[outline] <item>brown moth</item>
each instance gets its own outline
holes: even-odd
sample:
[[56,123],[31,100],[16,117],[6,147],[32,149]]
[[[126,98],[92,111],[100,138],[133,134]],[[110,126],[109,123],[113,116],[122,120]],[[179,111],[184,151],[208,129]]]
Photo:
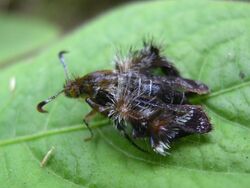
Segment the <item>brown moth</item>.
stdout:
[[[47,112],[42,107],[62,93],[71,98],[84,98],[93,110],[85,116],[84,121],[91,133],[91,138],[93,134],[88,124],[89,121],[97,111],[113,121],[116,129],[137,148],[143,151],[146,151],[138,146],[133,140],[137,138],[148,138],[151,146],[154,151],[162,155],[166,155],[172,141],[178,138],[193,134],[201,134],[206,133],[212,130],[212,126],[209,121],[209,119],[201,106],[189,104],[187,97],[190,93],[201,95],[209,92],[208,88],[205,84],[192,80],[181,77],[179,72],[167,58],[161,55],[160,50],[157,46],[151,43],[144,43],[144,48],[137,51],[130,51],[128,56],[125,58],[116,57],[114,61],[116,66],[114,70],[104,70],[93,72],[81,77],[70,79],[63,55],[65,51],[59,53],[60,60],[64,67],[66,77],[66,81],[61,91],[55,95],[39,103],[37,106],[38,112]],[[160,70],[161,74],[155,74],[154,70]],[[132,127],[132,131],[128,131],[128,127]]]

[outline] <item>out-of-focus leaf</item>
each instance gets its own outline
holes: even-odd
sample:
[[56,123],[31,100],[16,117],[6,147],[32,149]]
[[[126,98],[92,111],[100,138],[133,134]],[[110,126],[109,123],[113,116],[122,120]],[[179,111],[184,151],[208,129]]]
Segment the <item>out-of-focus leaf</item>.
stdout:
[[52,25],[40,20],[34,19],[28,17],[24,17],[16,15],[16,16],[5,14],[1,13],[0,16],[0,64],[4,63],[8,63],[9,60],[14,60],[18,61],[18,57],[22,55],[28,55],[29,52],[34,52],[39,47],[43,46],[49,42],[51,42],[58,36],[59,32],[58,28]]

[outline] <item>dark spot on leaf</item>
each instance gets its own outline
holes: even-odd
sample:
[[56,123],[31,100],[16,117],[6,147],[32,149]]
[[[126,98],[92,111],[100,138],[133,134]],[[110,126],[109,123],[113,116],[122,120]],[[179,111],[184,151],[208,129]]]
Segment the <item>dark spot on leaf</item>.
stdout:
[[241,71],[239,72],[239,76],[242,80],[243,79],[247,76]]

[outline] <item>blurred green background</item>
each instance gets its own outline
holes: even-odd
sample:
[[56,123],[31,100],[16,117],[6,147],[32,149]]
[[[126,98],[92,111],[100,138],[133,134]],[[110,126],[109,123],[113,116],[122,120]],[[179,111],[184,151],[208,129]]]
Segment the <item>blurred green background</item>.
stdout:
[[[132,2],[145,1],[150,1],[148,0],[107,0],[103,1],[97,0],[51,0],[0,0],[0,42],[1,40],[0,49],[0,68],[2,68],[37,54],[56,40],[59,40],[62,36],[87,22],[112,9]],[[248,0],[240,0],[243,1],[250,1]]]
[[135,0],[107,0],[103,1],[99,0],[54,0],[21,0],[23,1],[17,0],[0,0],[0,10],[10,14],[19,14],[28,16],[37,17],[46,20],[55,24],[60,27],[63,31],[67,31],[71,30],[77,26],[99,14],[112,8]]
[[73,0],[75,1],[67,0],[55,0],[51,1],[47,0],[0,0],[0,69],[21,61],[37,54],[47,48],[56,41],[60,40],[63,36],[81,25],[103,13],[108,11],[113,8],[130,2],[135,0],[109,0],[103,1],[93,0]]

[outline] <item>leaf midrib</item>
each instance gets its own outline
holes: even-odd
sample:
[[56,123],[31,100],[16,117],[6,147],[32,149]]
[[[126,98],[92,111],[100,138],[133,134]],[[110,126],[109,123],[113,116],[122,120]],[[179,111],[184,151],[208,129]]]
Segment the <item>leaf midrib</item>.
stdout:
[[[0,141],[0,147],[3,146],[14,144],[18,144],[20,143],[29,141],[38,139],[44,137],[66,133],[71,132],[82,130],[89,130],[82,124],[78,124],[68,127],[66,127],[58,129],[53,129],[37,133],[24,136],[19,136],[14,138],[3,140]],[[93,129],[107,125],[108,121],[107,120],[103,120],[101,121],[96,122],[90,127]]]

